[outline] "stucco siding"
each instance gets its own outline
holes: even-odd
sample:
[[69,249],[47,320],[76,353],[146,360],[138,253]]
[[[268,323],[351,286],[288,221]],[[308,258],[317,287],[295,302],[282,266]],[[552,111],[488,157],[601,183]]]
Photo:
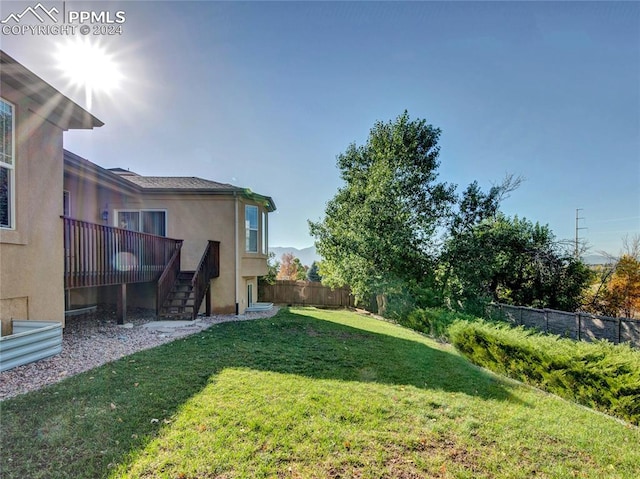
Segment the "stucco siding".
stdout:
[[234,234],[235,214],[234,197],[208,195],[183,195],[154,193],[127,199],[111,197],[108,206],[110,218],[116,218],[117,211],[125,209],[131,210],[144,209],[166,211],[167,236],[183,240],[181,255],[181,269],[185,271],[196,270],[209,240],[220,241],[220,276],[212,281],[212,308],[215,313],[224,313],[235,312],[235,239]]
[[98,188],[93,184],[79,181],[77,177],[69,178],[65,176],[64,183],[64,189],[69,192],[70,208],[70,217],[75,219],[97,223],[103,223],[99,214]]
[[27,298],[27,317],[18,319],[52,320],[64,323],[63,249],[62,210],[63,168],[63,133],[61,129],[32,112],[35,106],[12,90],[3,86],[1,96],[15,105],[15,229],[0,231],[0,318],[6,319],[14,314],[13,307],[3,307],[16,298]]
[[263,256],[253,256],[255,257],[244,256],[241,261],[241,274],[243,277],[258,276],[262,276],[267,274],[267,269],[266,258]]

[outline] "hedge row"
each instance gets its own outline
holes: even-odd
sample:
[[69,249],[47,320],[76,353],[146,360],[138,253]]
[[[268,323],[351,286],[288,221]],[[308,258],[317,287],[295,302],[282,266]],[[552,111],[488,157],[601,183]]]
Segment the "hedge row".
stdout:
[[448,336],[457,349],[474,363],[499,373],[536,386],[565,398],[618,417],[640,426],[640,352],[625,345],[614,345],[605,341],[591,343],[574,341],[499,324],[476,321],[457,321],[447,329]]
[[434,308],[424,309],[419,308],[414,310],[405,317],[397,321],[402,325],[425,334],[438,339],[449,340],[449,327],[454,323],[458,321],[479,321],[479,319],[470,315],[443,309]]

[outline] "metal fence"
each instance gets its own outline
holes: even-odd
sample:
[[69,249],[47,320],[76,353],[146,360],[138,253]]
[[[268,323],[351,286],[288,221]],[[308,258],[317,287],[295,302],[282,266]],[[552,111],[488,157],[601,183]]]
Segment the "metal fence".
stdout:
[[632,347],[640,348],[640,321],[627,318],[617,318],[597,315],[581,312],[566,312],[549,309],[539,309],[495,303],[488,306],[487,314],[490,318],[499,319],[504,319],[514,324],[536,329],[546,333],[555,334],[577,340],[591,341],[601,339],[605,339],[615,344],[628,342]]
[[272,284],[265,283],[260,285],[260,302],[270,302],[278,304],[335,307],[353,307],[355,304],[355,299],[349,288],[339,288],[333,289],[317,282],[299,281],[289,281],[279,280]]

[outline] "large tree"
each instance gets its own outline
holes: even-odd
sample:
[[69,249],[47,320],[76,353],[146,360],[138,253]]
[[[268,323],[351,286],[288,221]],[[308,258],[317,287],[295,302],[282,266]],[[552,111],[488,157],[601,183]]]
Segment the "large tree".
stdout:
[[384,313],[387,295],[405,291],[408,287],[425,281],[433,272],[433,240],[438,227],[447,216],[454,197],[454,187],[437,181],[440,130],[420,119],[411,120],[406,111],[394,121],[376,123],[371,130],[367,142],[360,146],[351,144],[346,151],[338,156],[337,163],[344,185],[327,205],[324,218],[318,222],[310,222],[310,230],[316,241],[316,248],[324,259],[321,270],[324,282],[334,286],[349,285],[357,298],[364,299],[372,295],[377,295],[379,309]]
[[622,316],[630,318],[637,318],[640,314],[640,234],[631,238],[627,237],[623,238],[623,253],[618,259],[609,256],[611,264],[601,268],[601,277],[598,284],[594,286],[589,299],[584,303],[584,309],[590,312],[612,316]]
[[491,220],[495,220],[500,212],[500,207],[502,200],[508,197],[510,193],[517,189],[524,180],[519,176],[508,174],[500,184],[494,185],[486,192],[482,190],[476,181],[471,183],[457,200],[455,211],[452,212],[446,237],[446,246],[441,253],[439,260],[438,289],[438,297],[443,302],[448,302],[452,299],[451,282],[451,275],[457,273],[453,269],[458,266],[465,266],[455,256],[460,252],[456,250],[463,244],[468,243],[468,237],[481,223]]
[[629,318],[635,318],[640,308],[640,261],[631,255],[625,254],[618,261],[612,276],[607,285],[604,297],[605,303],[609,305],[611,309],[616,311],[616,315],[623,316]]
[[317,261],[313,261],[312,265],[310,267],[307,271],[306,279],[311,282],[321,282],[322,278],[320,274],[319,273],[319,268],[318,263]]
[[301,281],[306,280],[307,267],[302,264],[299,258],[295,257],[292,253],[283,253],[276,279],[281,280],[286,280]]
[[443,256],[450,275],[446,277],[447,296],[468,303],[480,300],[494,300],[523,306],[546,307],[573,311],[579,307],[583,293],[590,280],[590,272],[584,264],[575,258],[557,241],[549,228],[517,217],[511,219],[498,212],[494,217],[490,217],[449,238]]

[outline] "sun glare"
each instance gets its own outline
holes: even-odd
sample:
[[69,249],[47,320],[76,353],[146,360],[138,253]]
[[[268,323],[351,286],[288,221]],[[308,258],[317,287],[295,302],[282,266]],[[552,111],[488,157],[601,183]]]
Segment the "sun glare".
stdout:
[[92,105],[92,98],[94,93],[102,92],[109,93],[118,88],[123,77],[113,55],[108,53],[106,48],[96,43],[91,42],[89,38],[80,38],[67,41],[59,45],[55,55],[56,60],[59,68],[72,85],[84,88],[86,97],[86,106],[90,109]]

